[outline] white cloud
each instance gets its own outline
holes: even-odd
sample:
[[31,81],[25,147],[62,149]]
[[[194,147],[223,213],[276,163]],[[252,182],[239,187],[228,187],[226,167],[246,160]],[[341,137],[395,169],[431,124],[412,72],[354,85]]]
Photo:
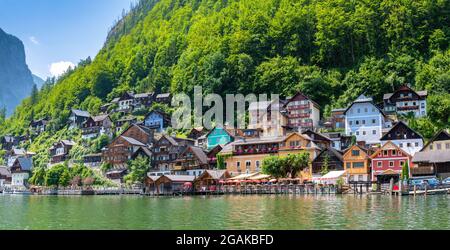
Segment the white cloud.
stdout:
[[36,37],[32,36],[30,37],[29,38],[29,39],[33,44],[38,45],[40,44]]
[[64,73],[70,68],[75,68],[75,64],[71,62],[67,61],[59,61],[61,62],[56,62],[51,64],[50,67],[50,72],[52,76],[57,77],[61,76]]

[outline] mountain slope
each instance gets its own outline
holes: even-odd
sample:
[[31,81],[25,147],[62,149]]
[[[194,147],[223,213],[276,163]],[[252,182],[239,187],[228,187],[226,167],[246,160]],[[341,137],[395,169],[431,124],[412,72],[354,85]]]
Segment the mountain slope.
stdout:
[[302,91],[318,102],[327,115],[332,107],[343,107],[362,93],[374,96],[376,101],[380,102],[384,93],[392,91],[402,84],[409,83],[417,89],[427,89],[436,101],[434,105],[445,106],[435,116],[418,124],[432,131],[450,124],[448,117],[450,82],[450,72],[448,47],[450,32],[448,26],[450,1],[421,0],[417,1],[376,0],[372,1],[322,0],[165,0],[158,1],[143,1],[110,31],[108,41],[93,61],[85,61],[54,84],[46,84],[34,104],[28,98],[18,108],[13,117],[0,127],[0,132],[24,133],[30,120],[34,117],[51,117],[53,127],[57,130],[63,127],[72,107],[78,107],[95,113],[100,105],[128,90],[140,91],[166,91],[191,93],[194,85],[202,85],[205,91],[222,94],[231,93],[278,93],[289,96],[296,91]]
[[33,80],[32,75],[25,61],[25,52],[23,43],[17,38],[4,32],[1,28],[0,30],[0,107],[6,107],[8,114],[11,114],[15,107],[19,104],[21,100],[29,95],[33,84]]

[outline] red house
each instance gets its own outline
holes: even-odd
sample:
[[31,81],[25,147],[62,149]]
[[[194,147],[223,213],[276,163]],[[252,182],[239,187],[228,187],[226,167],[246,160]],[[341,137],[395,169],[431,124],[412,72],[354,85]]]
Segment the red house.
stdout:
[[400,178],[402,170],[403,165],[407,162],[409,167],[411,167],[411,161],[412,157],[407,153],[399,147],[390,141],[388,142],[378,149],[375,153],[371,155],[372,165],[372,180],[377,181],[383,183],[389,183],[392,177],[396,183]]

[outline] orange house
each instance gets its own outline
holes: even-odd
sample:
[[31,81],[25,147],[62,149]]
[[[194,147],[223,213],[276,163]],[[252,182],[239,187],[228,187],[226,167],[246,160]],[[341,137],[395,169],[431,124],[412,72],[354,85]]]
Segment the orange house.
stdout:
[[354,145],[347,149],[343,155],[344,163],[344,168],[347,172],[348,177],[348,181],[371,181],[371,161],[370,156],[372,152],[371,150],[358,145]]
[[[310,164],[319,153],[321,149],[307,137],[297,133],[292,133],[287,136],[267,139],[263,138],[241,140],[233,142],[225,146],[220,153],[225,159],[226,169],[234,175],[246,173],[253,173],[261,171],[263,160],[270,156],[286,156],[290,154],[298,154],[304,152],[310,153]],[[311,179],[311,166],[301,173],[302,178],[307,179]]]

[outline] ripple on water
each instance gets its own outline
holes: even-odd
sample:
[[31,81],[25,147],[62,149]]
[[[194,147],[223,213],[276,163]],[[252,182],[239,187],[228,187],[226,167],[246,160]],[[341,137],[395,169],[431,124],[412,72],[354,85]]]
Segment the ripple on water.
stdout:
[[130,196],[93,196],[77,197],[21,196],[1,195],[0,200],[0,229],[197,229],[201,230],[220,229],[373,229],[450,229],[449,196],[441,195],[422,197],[358,196],[335,196],[331,195],[317,196],[231,196],[209,197],[154,198]]

